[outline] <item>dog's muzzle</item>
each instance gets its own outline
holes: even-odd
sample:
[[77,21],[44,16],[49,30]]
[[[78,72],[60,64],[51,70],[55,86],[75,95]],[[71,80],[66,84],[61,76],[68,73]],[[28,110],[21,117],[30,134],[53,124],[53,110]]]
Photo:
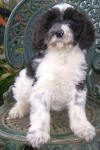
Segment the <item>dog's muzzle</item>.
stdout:
[[55,33],[56,37],[58,38],[62,38],[64,34],[64,32],[61,28],[59,31],[58,29]]

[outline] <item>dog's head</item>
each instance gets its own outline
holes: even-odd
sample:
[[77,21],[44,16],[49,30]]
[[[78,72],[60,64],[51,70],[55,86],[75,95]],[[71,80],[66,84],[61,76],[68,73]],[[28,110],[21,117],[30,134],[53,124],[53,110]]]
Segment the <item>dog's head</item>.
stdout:
[[61,3],[63,4],[58,4],[54,6],[54,7],[50,9],[44,14],[37,19],[36,24],[34,29],[33,40],[33,47],[36,49],[40,50],[44,50],[48,48],[48,46],[53,46],[51,47],[59,48],[71,46],[78,44],[81,49],[86,49],[90,47],[94,41],[95,37],[95,33],[94,28],[91,22],[87,16],[84,12],[80,12],[78,11],[70,5],[66,3]]

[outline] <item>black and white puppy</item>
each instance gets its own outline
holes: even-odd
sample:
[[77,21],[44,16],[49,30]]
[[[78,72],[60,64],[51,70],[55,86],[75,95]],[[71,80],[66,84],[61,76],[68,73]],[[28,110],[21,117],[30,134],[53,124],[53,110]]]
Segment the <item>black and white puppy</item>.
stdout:
[[34,31],[33,45],[36,50],[40,52],[43,50],[44,54],[41,58],[34,59],[30,62],[27,69],[23,69],[19,74],[19,77],[17,77],[13,88],[14,98],[16,99],[16,103],[9,113],[9,118],[15,118],[19,117],[20,118],[27,114],[30,109],[30,126],[29,130],[27,134],[27,139],[33,147],[40,147],[41,144],[47,143],[50,138],[50,110],[59,111],[64,109],[68,109],[68,113],[69,117],[70,127],[74,134],[81,138],[85,139],[87,141],[92,140],[95,135],[95,129],[87,119],[85,111],[86,98],[87,92],[87,88],[85,84],[87,66],[86,62],[85,57],[86,50],[93,44],[95,38],[95,34],[94,29],[92,24],[88,18],[83,12],[79,12],[74,8],[70,5],[66,3],[62,3],[56,5],[45,13],[41,17],[37,19],[36,24]]

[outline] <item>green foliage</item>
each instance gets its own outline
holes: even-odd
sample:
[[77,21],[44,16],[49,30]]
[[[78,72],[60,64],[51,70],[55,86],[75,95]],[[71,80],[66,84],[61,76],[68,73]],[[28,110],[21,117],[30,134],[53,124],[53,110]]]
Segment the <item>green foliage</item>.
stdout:
[[3,5],[2,1],[0,0],[0,7],[4,6]]
[[7,91],[9,86],[13,84],[15,76],[16,76],[19,70],[15,70],[9,66],[9,65],[5,59],[5,57],[4,52],[5,54],[4,49],[3,47],[0,47],[0,99],[1,97],[0,101],[2,98],[2,96],[5,91]]

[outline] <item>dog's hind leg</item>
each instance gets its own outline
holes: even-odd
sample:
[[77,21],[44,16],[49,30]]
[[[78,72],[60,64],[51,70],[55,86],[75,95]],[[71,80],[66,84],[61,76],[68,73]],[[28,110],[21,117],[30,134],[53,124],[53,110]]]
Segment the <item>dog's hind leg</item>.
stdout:
[[24,116],[28,113],[29,113],[29,102],[28,102],[32,87],[32,85],[34,81],[35,80],[27,76],[26,71],[26,69],[22,69],[24,70],[20,71],[19,76],[16,78],[13,89],[12,88],[13,92],[13,96],[16,101],[15,105],[13,107],[10,111],[9,114],[9,118],[13,118],[12,119],[16,118],[20,118]]

